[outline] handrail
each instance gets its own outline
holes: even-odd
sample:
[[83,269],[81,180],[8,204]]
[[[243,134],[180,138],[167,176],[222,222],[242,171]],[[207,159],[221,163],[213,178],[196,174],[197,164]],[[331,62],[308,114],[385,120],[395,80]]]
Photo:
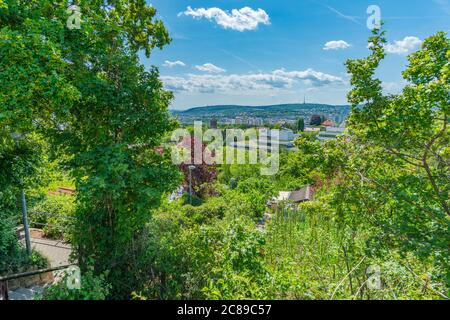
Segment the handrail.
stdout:
[[65,216],[67,217],[58,216],[54,214],[46,212],[29,212],[30,217],[31,216],[35,215],[36,216],[40,216],[57,217],[58,219],[70,221],[75,221],[76,219],[75,217]]
[[45,223],[35,222],[31,220],[30,222],[30,226],[31,225],[35,226],[34,225],[43,227],[47,226],[56,228],[63,229],[64,231],[65,227],[64,226],[56,224]]
[[78,266],[75,264],[67,264],[69,265],[64,265],[56,267],[43,269],[36,270],[22,273],[15,274],[7,276],[0,277],[0,282],[3,282],[7,281],[21,278],[35,275],[49,272],[58,271],[64,269],[66,269],[72,266]]

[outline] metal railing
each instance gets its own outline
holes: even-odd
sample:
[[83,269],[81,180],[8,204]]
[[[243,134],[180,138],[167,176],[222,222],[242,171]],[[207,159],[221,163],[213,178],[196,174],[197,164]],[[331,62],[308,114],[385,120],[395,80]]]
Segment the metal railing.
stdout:
[[[62,234],[66,230],[68,226],[72,224],[76,221],[76,217],[60,216],[56,216],[53,214],[41,212],[33,212],[29,214],[29,225],[33,227],[35,226],[40,227],[50,227],[59,230]],[[68,224],[66,225],[57,224],[51,223],[47,223],[39,222],[37,221],[39,217],[43,217],[54,218],[63,223]]]
[[67,264],[69,265],[65,265],[56,267],[37,270],[26,272],[14,274],[6,276],[0,277],[0,300],[9,300],[9,296],[8,281],[42,274],[52,272],[66,269],[73,266],[78,266],[75,264]]
[[[75,217],[63,217],[54,215],[49,213],[37,212],[31,214],[31,220],[28,214],[26,199],[24,189],[21,192],[21,203],[22,215],[21,217],[17,216],[8,217],[7,219],[17,223],[16,228],[17,234],[20,242],[24,240],[27,252],[30,256],[32,250],[31,245],[30,226],[51,227],[58,229],[63,233],[67,227],[60,224],[42,223],[43,222],[34,221],[36,217],[43,216],[56,218],[60,221],[66,222],[69,224],[75,221]],[[67,264],[65,265],[32,271],[14,274],[6,276],[0,277],[0,300],[8,300],[9,298],[8,281],[56,271],[62,270],[77,265],[75,264]],[[70,190],[66,188],[59,188],[65,191]],[[23,232],[23,238],[21,237]]]

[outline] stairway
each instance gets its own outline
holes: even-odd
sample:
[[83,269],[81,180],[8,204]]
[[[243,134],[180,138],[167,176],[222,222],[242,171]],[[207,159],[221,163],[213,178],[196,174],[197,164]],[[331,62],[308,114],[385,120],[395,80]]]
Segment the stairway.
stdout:
[[45,287],[46,286],[34,286],[30,288],[19,288],[13,291],[9,291],[9,300],[32,300],[34,299],[36,295],[38,295],[42,293]]

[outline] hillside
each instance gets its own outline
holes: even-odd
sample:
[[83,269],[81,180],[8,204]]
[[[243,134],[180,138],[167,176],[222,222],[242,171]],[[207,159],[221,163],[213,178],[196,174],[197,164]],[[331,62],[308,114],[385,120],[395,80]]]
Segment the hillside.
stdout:
[[230,114],[248,113],[267,112],[293,112],[301,110],[309,110],[318,109],[322,110],[331,109],[341,108],[341,106],[344,110],[348,110],[351,108],[348,106],[329,105],[323,104],[280,104],[278,105],[256,106],[230,105],[222,105],[199,107],[192,108],[184,111],[171,111],[174,113],[187,116],[205,116],[213,114],[223,114],[221,115]]

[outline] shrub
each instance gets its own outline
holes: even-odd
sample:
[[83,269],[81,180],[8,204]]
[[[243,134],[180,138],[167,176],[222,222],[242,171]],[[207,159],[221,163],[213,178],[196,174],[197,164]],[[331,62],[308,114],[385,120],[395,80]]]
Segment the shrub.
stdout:
[[19,244],[16,233],[16,228],[20,222],[20,207],[18,204],[18,197],[22,188],[29,183],[28,179],[33,176],[40,162],[40,144],[34,135],[30,135],[16,141],[11,140],[12,135],[8,128],[0,125],[0,273],[7,273],[15,271],[29,263],[28,257],[21,246]]
[[110,286],[105,279],[105,275],[94,276],[91,270],[86,272],[81,275],[81,289],[69,289],[67,285],[68,276],[67,274],[57,283],[47,288],[41,296],[36,298],[40,300],[105,300],[109,294]]
[[12,219],[11,215],[6,214],[4,211],[0,211],[0,274],[3,273],[12,268],[18,263],[16,258],[19,254],[20,250],[16,235],[14,230],[15,224]]
[[35,222],[37,227],[41,228],[43,223],[47,225],[43,227],[44,234],[51,238],[63,238],[67,240],[71,238],[71,227],[72,223],[71,219],[73,219],[75,210],[75,199],[73,196],[65,195],[48,195],[43,199],[30,208],[29,213],[31,222]]
[[269,279],[269,275],[266,271],[262,261],[262,248],[264,241],[264,237],[255,227],[255,223],[252,218],[251,205],[241,200],[236,192],[230,192],[219,198],[211,198],[203,205],[199,207],[183,206],[179,203],[175,202],[158,210],[155,214],[144,237],[146,242],[146,254],[140,263],[144,266],[151,266],[151,270],[140,283],[145,283],[136,293],[137,297],[153,299],[223,299],[262,298],[266,297],[264,283]]
[[211,252],[212,262],[209,263],[209,268],[205,269],[207,285],[201,289],[205,299],[263,299],[267,298],[265,290],[267,284],[270,280],[270,276],[265,267],[263,261],[263,247],[265,242],[264,235],[259,231],[255,229],[253,221],[247,218],[233,218],[215,223],[203,229],[199,235],[200,241],[206,244]]

